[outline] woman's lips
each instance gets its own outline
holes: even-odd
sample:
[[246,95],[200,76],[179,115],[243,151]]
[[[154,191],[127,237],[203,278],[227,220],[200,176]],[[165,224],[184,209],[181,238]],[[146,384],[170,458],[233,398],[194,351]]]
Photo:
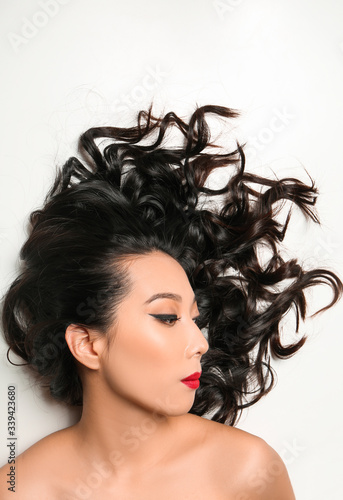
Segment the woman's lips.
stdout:
[[201,375],[201,372],[196,372],[191,375],[181,380],[183,383],[192,389],[196,389],[198,388],[200,384],[199,379]]
[[192,389],[197,389],[200,385],[200,383],[198,379],[193,379],[195,380],[182,380],[183,383]]

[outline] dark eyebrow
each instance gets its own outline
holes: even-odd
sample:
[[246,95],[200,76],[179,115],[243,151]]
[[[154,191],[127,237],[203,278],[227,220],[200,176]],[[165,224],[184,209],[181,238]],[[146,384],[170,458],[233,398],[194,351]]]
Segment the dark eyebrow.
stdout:
[[[154,301],[155,300],[165,298],[174,300],[178,302],[182,302],[182,298],[180,295],[172,293],[164,292],[166,293],[158,293],[151,296],[144,304],[148,304]],[[196,302],[196,298],[194,295],[193,304]]]

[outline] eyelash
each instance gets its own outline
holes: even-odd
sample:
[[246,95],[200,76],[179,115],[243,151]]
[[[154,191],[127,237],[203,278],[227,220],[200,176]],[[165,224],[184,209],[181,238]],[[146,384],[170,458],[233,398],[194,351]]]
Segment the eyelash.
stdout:
[[[182,318],[175,316],[177,315],[158,314],[151,314],[151,316],[152,316],[160,321],[165,324],[169,326],[171,326],[181,319]],[[193,318],[193,321],[197,324],[199,317],[199,316],[195,318]],[[168,323],[171,322],[173,323]]]

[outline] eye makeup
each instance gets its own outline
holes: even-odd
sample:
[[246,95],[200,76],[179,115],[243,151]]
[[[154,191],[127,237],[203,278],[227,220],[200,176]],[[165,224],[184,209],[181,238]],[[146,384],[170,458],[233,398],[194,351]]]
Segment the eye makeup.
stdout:
[[[164,323],[169,324],[173,323],[181,319],[181,317],[177,317],[177,315],[175,314],[148,314],[151,316],[155,318]],[[198,324],[199,318],[200,320],[200,315],[197,316],[191,319],[196,324]]]
[[180,318],[176,316],[178,315],[172,314],[148,314],[151,316],[167,324],[170,324],[179,320]]

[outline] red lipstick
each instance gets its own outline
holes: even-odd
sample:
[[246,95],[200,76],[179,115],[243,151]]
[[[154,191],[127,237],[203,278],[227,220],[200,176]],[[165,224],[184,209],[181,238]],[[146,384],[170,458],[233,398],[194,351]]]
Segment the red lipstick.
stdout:
[[198,388],[200,384],[199,379],[201,375],[201,372],[196,372],[191,375],[181,380],[183,383],[192,389],[196,389]]

